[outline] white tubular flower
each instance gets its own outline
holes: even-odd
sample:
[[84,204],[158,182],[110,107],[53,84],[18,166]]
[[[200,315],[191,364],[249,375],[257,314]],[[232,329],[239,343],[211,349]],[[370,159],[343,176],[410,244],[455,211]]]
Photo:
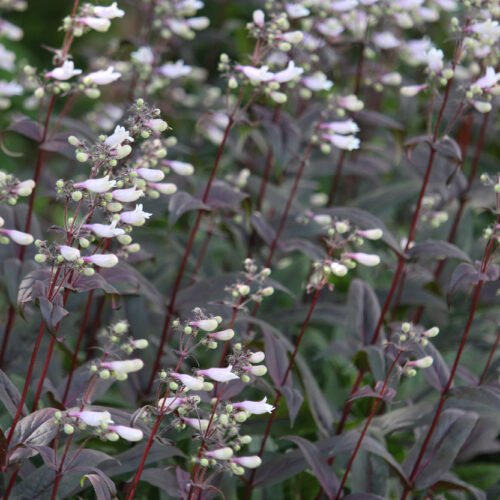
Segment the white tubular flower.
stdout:
[[212,333],[209,334],[208,337],[211,338],[218,340],[225,341],[231,340],[234,336],[234,330],[232,329],[227,329],[218,332]]
[[115,81],[121,77],[121,72],[115,72],[113,66],[109,66],[106,70],[101,70],[91,73],[84,78],[84,83],[92,83],[98,85],[107,85]]
[[382,49],[387,50],[397,48],[402,43],[390,32],[381,32],[373,34],[373,41],[376,46]]
[[359,149],[360,144],[360,140],[353,135],[328,134],[322,134],[323,138],[331,143],[335,146],[340,149],[352,151],[352,150]]
[[170,167],[177,175],[186,176],[192,175],[194,172],[194,167],[192,164],[185,162],[170,160],[163,160],[163,164]]
[[332,219],[330,215],[326,214],[316,214],[311,218],[318,224],[324,226],[330,225],[332,221]]
[[489,89],[496,86],[496,85],[500,79],[500,73],[496,73],[493,67],[489,66],[486,70],[485,75],[477,80],[473,83],[472,87],[478,87],[482,89]]
[[148,347],[149,343],[147,339],[138,339],[131,341],[131,344],[134,349],[145,349]]
[[270,413],[274,410],[274,406],[267,404],[267,397],[265,397],[260,401],[244,401],[231,404],[234,408],[241,409],[253,414],[259,414]]
[[103,238],[112,238],[126,233],[122,228],[116,228],[118,220],[113,220],[110,225],[106,225],[97,223],[91,224],[84,224],[82,227],[91,231],[97,235]]
[[57,247],[64,259],[68,261],[73,261],[77,260],[80,256],[80,251],[76,248],[70,246],[64,245],[62,245]]
[[158,118],[156,119],[152,119],[146,122],[145,125],[154,131],[158,132],[162,132],[168,129],[168,123],[163,120]]
[[8,39],[14,41],[20,41],[23,37],[24,34],[22,29],[15,25],[9,22],[4,19],[0,19],[0,36],[4,36]]
[[204,380],[185,374],[180,374],[176,372],[170,372],[170,376],[178,380],[185,386],[190,389],[194,391],[199,391],[203,389],[204,384]]
[[22,95],[24,90],[22,86],[21,85],[17,83],[12,81],[8,82],[4,80],[0,80],[0,96],[3,96],[8,97],[18,95]]
[[185,422],[192,427],[200,432],[201,432],[205,431],[208,427],[209,423],[209,419],[204,419],[188,418],[184,417],[183,420]]
[[116,126],[113,134],[109,136],[105,139],[105,144],[111,148],[111,149],[115,149],[119,146],[125,141],[132,142],[135,140],[130,136],[128,131],[122,126]]
[[493,45],[497,39],[500,38],[500,26],[498,21],[489,19],[487,21],[471,24],[467,29],[467,31],[475,33],[484,43]]
[[283,40],[293,45],[295,45],[299,43],[303,40],[304,36],[303,32],[299,30],[295,30],[297,31],[288,32],[277,36],[278,39]]
[[400,73],[396,72],[392,72],[384,75],[380,78],[381,82],[385,84],[385,85],[398,86],[400,85],[402,81],[402,77]]
[[133,211],[128,211],[120,213],[120,220],[125,223],[135,226],[140,226],[144,224],[147,221],[145,220],[150,218],[152,214],[147,212],[143,212],[143,204],[138,204]]
[[351,119],[344,121],[336,121],[324,123],[323,122],[320,126],[321,129],[330,131],[336,134],[353,134],[359,132],[359,126]]
[[370,240],[377,240],[383,237],[383,232],[382,230],[377,228],[378,229],[362,230],[358,230],[357,233],[361,236]]
[[489,102],[479,101],[471,99],[469,101],[476,110],[481,113],[488,113],[492,110],[492,106]]
[[23,232],[16,230],[0,229],[0,233],[4,234],[17,244],[22,246],[26,246],[32,244],[34,240],[34,238],[31,234]]
[[232,448],[228,447],[225,447],[210,451],[205,451],[204,454],[205,456],[218,460],[226,460],[230,459],[233,455],[233,451]]
[[133,202],[137,200],[141,197],[144,196],[144,192],[141,190],[137,190],[137,186],[133,186],[133,187],[125,189],[120,189],[112,191],[111,194],[114,199],[121,202]]
[[261,363],[265,358],[265,353],[261,351],[256,351],[251,354],[248,359],[250,363]]
[[237,375],[232,372],[232,365],[227,366],[229,367],[223,368],[213,368],[201,370],[197,370],[197,374],[206,376],[218,382],[227,382],[231,380],[240,379]]
[[211,332],[215,330],[218,326],[218,321],[214,318],[210,318],[208,319],[204,319],[196,321],[193,321],[188,324],[191,326],[193,326],[207,332]]
[[246,468],[247,468],[253,469],[258,467],[261,465],[262,461],[260,457],[256,455],[256,456],[237,457],[231,458],[231,461]]
[[345,256],[354,260],[358,262],[363,265],[371,267],[380,264],[380,257],[375,254],[368,254],[360,252],[355,253],[346,253]]
[[257,26],[261,28],[264,26],[265,20],[265,16],[264,12],[260,9],[254,11],[252,16],[253,20],[253,21]]
[[103,268],[109,268],[113,267],[118,264],[119,260],[117,256],[113,254],[97,254],[91,256],[81,257],[85,262],[89,262]]
[[443,51],[435,48],[431,48],[427,53],[426,56],[428,68],[431,73],[439,74],[443,68],[443,58],[444,56]]
[[106,32],[110,28],[111,24],[110,20],[105,18],[94,17],[85,17],[77,18],[76,20],[81,23],[89,27],[90,28],[100,32]]
[[22,182],[18,183],[12,191],[14,193],[18,195],[19,196],[30,196],[35,186],[35,182],[32,180],[27,180]]
[[177,190],[177,186],[173,183],[148,183],[148,186],[156,190],[162,194],[169,195],[175,193]]
[[408,362],[407,365],[413,367],[422,368],[426,368],[430,367],[433,363],[433,358],[430,356],[426,356],[422,358],[417,360],[411,361]]
[[126,440],[131,442],[135,442],[139,441],[143,439],[143,432],[139,429],[129,427],[121,425],[110,425],[108,427],[110,431],[115,432],[122,438]]
[[159,399],[157,406],[158,409],[165,413],[168,413],[173,411],[186,401],[186,398],[180,398],[175,396],[171,397],[163,398]]
[[165,175],[163,171],[159,169],[141,168],[140,168],[133,170],[135,172],[141,177],[146,180],[152,182],[158,182],[164,179]]
[[76,418],[80,420],[85,424],[94,427],[99,427],[114,422],[111,418],[111,414],[107,411],[99,412],[101,411],[82,410],[84,411],[68,411],[68,415],[72,417]]
[[332,272],[335,276],[341,277],[345,276],[348,272],[348,270],[346,266],[337,262],[330,262],[330,268]]
[[289,18],[294,19],[307,16],[310,14],[310,10],[300,4],[288,3],[286,4],[285,5],[285,9],[287,13]]
[[401,95],[405,96],[406,97],[413,97],[425,89],[428,88],[428,84],[420,84],[422,85],[417,85],[405,86],[401,87],[400,90]]
[[333,85],[332,81],[328,80],[325,74],[319,71],[312,75],[302,78],[301,81],[307,88],[313,91],[330,90]]
[[0,68],[5,70],[11,72],[15,69],[15,62],[16,56],[14,52],[7,50],[3,44],[0,44]]
[[183,60],[179,60],[174,63],[166,63],[157,69],[157,72],[167,78],[173,79],[177,79],[188,75],[192,72],[193,66],[185,65]]
[[95,193],[103,193],[108,191],[115,186],[116,182],[115,180],[109,181],[109,175],[105,176],[105,177],[97,179],[89,179],[85,181],[73,184],[74,187],[78,188],[82,188]]
[[118,374],[125,374],[132,373],[138,371],[144,367],[144,363],[141,359],[137,358],[135,359],[127,360],[109,361],[101,362],[100,366]]
[[253,82],[257,82],[257,83],[270,81],[275,77],[274,73],[268,71],[268,66],[263,66],[260,68],[256,68],[252,66],[236,65],[235,69],[242,72],[247,78]]
[[264,376],[267,372],[267,367],[264,365],[257,365],[253,366],[248,366],[244,368],[244,369],[250,373],[255,376]]
[[427,338],[431,338],[436,336],[438,335],[440,330],[439,329],[438,327],[433,327],[429,329],[425,331],[424,331],[422,335]]
[[96,16],[107,19],[119,18],[124,17],[125,11],[117,7],[117,2],[113,2],[110,6],[104,7],[106,6],[96,6],[93,8],[93,12]]
[[45,73],[45,77],[49,78],[53,78],[57,80],[64,81],[82,73],[82,70],[74,68],[74,64],[73,61],[65,61],[62,66],[55,68],[49,72]]
[[137,64],[152,65],[154,61],[154,55],[152,49],[149,47],[140,47],[138,50],[131,53],[131,57],[132,61],[136,62]]
[[360,100],[354,95],[349,95],[342,97],[338,97],[338,101],[340,106],[345,109],[352,112],[361,111],[364,107],[364,103]]
[[289,61],[287,68],[274,74],[273,81],[277,82],[282,83],[288,82],[294,80],[300,76],[304,72],[303,68],[296,67],[294,61]]
[[195,30],[201,30],[205,29],[210,25],[210,21],[208,17],[204,16],[197,16],[199,17],[194,17],[187,19],[186,20],[187,25],[191,28]]

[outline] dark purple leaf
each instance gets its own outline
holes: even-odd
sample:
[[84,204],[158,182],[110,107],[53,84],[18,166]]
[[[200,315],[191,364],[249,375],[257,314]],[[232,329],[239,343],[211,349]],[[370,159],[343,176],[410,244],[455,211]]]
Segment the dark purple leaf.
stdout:
[[431,258],[437,260],[443,260],[447,258],[455,258],[470,262],[471,258],[456,246],[450,243],[443,241],[434,241],[430,240],[414,245],[407,253],[413,258]]
[[391,402],[397,392],[392,388],[387,388],[383,395],[381,392],[380,384],[384,384],[379,381],[376,387],[379,386],[378,390],[374,390],[369,386],[365,386],[360,389],[351,396],[347,401],[353,401],[357,399],[365,398],[369,397],[370,398],[380,399],[386,401]]
[[73,470],[83,471],[89,470],[93,471],[86,474],[82,477],[89,479],[93,487],[96,494],[97,500],[113,500],[117,498],[117,493],[115,485],[113,481],[100,470],[94,467],[88,468],[81,467]]
[[297,415],[304,400],[304,398],[300,391],[293,387],[285,386],[280,388],[280,392],[284,395],[287,405],[290,421],[292,428],[295,421]]
[[[210,190],[206,205],[213,208],[228,208],[235,209],[239,208],[243,200],[248,197],[248,194],[239,191],[224,182],[219,180],[215,180]],[[202,200],[203,192],[199,192],[196,197],[203,204]]]
[[[21,397],[19,392],[17,388],[2,370],[0,370],[0,400],[3,404],[11,416],[14,417],[17,411],[20,401]],[[28,411],[25,405],[23,405],[23,410],[22,415],[26,415]]]
[[[419,489],[429,488],[440,480],[443,475],[449,472],[457,455],[471,432],[478,419],[477,414],[453,409],[447,409],[442,412],[437,425],[424,454],[415,482],[415,486]],[[408,474],[412,470],[427,432],[424,432],[411,449],[403,464],[404,469]]]
[[450,370],[446,362],[437,348],[431,343],[430,343],[423,347],[416,344],[414,348],[417,358],[421,358],[425,356],[430,356],[433,358],[433,362],[431,366],[423,370],[422,373],[429,384],[437,390],[442,391],[447,385],[450,374]]
[[179,191],[171,196],[169,204],[169,216],[168,218],[170,227],[174,226],[177,220],[184,214],[190,211],[199,210],[209,211],[212,209],[207,205],[202,202],[202,201],[183,191]]
[[[371,286],[365,282],[355,278],[350,285],[347,301],[347,313],[346,338],[354,337],[360,340],[362,345],[370,345],[380,316],[381,311],[377,296]],[[382,340],[383,334],[378,337]]]
[[19,134],[38,142],[42,139],[42,127],[36,122],[29,118],[24,117],[7,128],[4,132],[10,131],[19,133]]
[[[271,378],[277,388],[280,388],[289,363],[289,361],[286,348],[280,340],[271,333],[267,328],[263,327],[265,351],[266,357],[266,364]],[[292,387],[292,379],[291,374],[288,377],[285,385],[288,387]]]
[[385,500],[384,497],[377,495],[369,493],[353,493],[344,497],[344,500]]
[[330,467],[318,449],[314,444],[307,440],[298,436],[286,436],[283,438],[294,443],[299,447],[307,462],[311,468],[316,478],[319,482],[328,498],[333,500],[340,486],[339,481]]
[[302,239],[295,238],[293,239],[289,239],[280,243],[279,246],[280,250],[285,253],[295,251],[299,251],[309,258],[313,260],[320,260],[325,259],[327,255],[325,251],[318,245],[310,241]]
[[162,491],[167,492],[170,496],[174,496],[177,498],[182,498],[181,490],[180,490],[177,478],[173,471],[166,468],[148,468],[143,471],[140,479],[158,488]]
[[253,213],[251,217],[251,223],[253,227],[256,231],[259,236],[264,240],[266,244],[270,246],[274,239],[276,234],[274,229],[265,221],[261,214],[257,213]]

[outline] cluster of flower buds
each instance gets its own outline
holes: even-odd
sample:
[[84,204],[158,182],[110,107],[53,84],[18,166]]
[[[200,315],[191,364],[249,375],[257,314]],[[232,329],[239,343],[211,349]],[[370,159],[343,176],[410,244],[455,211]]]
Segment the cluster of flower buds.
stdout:
[[328,258],[320,262],[315,262],[313,266],[315,270],[311,277],[307,290],[325,286],[328,282],[330,274],[340,277],[345,276],[350,270],[356,268],[357,264],[370,267],[376,266],[381,263],[380,257],[376,254],[371,254],[363,252],[356,252],[348,251],[348,246],[362,246],[366,240],[376,241],[383,237],[383,231],[378,228],[362,230],[353,227],[349,221],[345,220],[334,219],[328,214],[316,214],[309,212],[301,220],[305,222],[313,221],[322,227],[326,231],[327,235],[326,243],[329,250]]
[[274,292],[274,287],[265,282],[271,274],[271,269],[263,267],[259,270],[253,259],[247,258],[244,262],[244,274],[243,272],[244,281],[239,280],[235,283],[224,290],[231,295],[232,301],[224,302],[228,305],[232,307],[244,308],[249,302],[262,302],[263,298],[271,296]]
[[128,335],[129,325],[126,320],[121,320],[106,328],[101,331],[100,336],[105,344],[104,350],[108,355],[121,352],[127,355],[132,354],[134,350],[138,349],[142,350],[147,348],[149,344],[147,339],[135,339]]
[[[393,334],[390,341],[385,344],[394,346],[397,350],[410,353],[418,346],[426,346],[428,343],[428,339],[436,337],[439,333],[439,328],[435,326],[426,330],[420,326],[407,322],[402,322],[398,327],[398,331]],[[425,356],[415,360],[406,360],[398,369],[400,373],[409,376],[416,376],[416,368],[427,368],[431,366],[434,359],[430,356]]]
[[442,204],[443,201],[440,195],[436,194],[437,195],[427,195],[423,197],[422,204],[422,208],[420,214],[420,218],[421,222],[430,224],[433,228],[437,228],[448,221],[448,213],[444,210],[436,210],[436,207]]
[[[20,181],[12,175],[0,170],[0,204],[5,203],[11,205],[15,205],[19,197],[30,196],[35,186],[34,180]],[[28,233],[13,229],[8,229],[4,228],[5,220],[0,216],[0,244],[8,244],[11,240],[17,244],[24,246],[32,244],[34,240],[33,236]]]
[[35,186],[35,182],[32,180],[21,181],[14,176],[3,171],[0,171],[0,203],[6,203],[10,205],[15,205],[17,202],[19,197],[25,197],[30,196]]
[[136,372],[142,369],[145,363],[141,359],[137,358],[135,359],[127,360],[123,360],[101,361],[97,364],[92,364],[90,369],[91,373],[97,373],[101,379],[108,379],[111,377],[116,380],[123,381],[128,378],[128,374]]
[[360,141],[355,135],[360,130],[358,125],[351,119],[346,120],[327,122],[320,124],[321,136],[320,149],[325,154],[330,154],[332,145],[339,149],[351,151],[355,149],[359,149]]
[[121,438],[131,442],[136,442],[143,439],[143,432],[139,429],[122,425],[115,425],[108,411],[99,411],[80,409],[71,409],[64,412],[58,411],[54,413],[54,420],[55,424],[62,426],[63,432],[68,435],[72,434],[77,430],[90,432],[93,435],[99,437],[104,441],[116,441]]
[[[9,81],[5,80],[0,80],[0,109],[6,109],[10,107],[11,103],[10,99],[11,97],[23,94],[23,87],[17,81],[13,80]],[[4,44],[0,42],[0,70],[14,74],[17,72],[16,61],[16,53],[8,49]],[[0,40],[4,38],[10,41],[20,41],[23,37],[23,32],[21,28],[0,17]],[[0,9],[23,11],[27,8],[27,2],[23,0],[0,0]]]
[[84,4],[79,10],[75,17],[66,17],[63,21],[63,29],[67,31],[71,31],[75,37],[80,37],[86,32],[92,30],[103,32],[108,31],[111,26],[111,19],[120,18],[124,16],[125,12],[117,6],[117,2],[113,2],[110,6],[95,6],[91,4]]

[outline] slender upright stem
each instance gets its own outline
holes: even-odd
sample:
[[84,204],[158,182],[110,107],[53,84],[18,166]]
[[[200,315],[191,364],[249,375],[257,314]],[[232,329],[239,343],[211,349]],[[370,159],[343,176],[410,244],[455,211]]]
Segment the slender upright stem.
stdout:
[[402,353],[403,352],[399,350],[390,368],[387,373],[383,386],[380,392],[380,399],[376,399],[370,414],[367,419],[363,428],[354,450],[351,456],[342,479],[336,496],[334,500],[339,500],[341,496],[344,486],[358,452],[361,446],[367,431],[383,399],[383,397],[387,389],[390,379]]
[[[285,386],[294,364],[300,346],[318,300],[321,289],[318,287],[315,291],[306,317],[298,337],[295,343],[294,349],[286,370],[281,382],[280,387]],[[267,423],[266,430],[257,456],[262,457],[265,447],[268,438],[275,418],[278,405],[282,396],[281,390],[277,389],[273,405],[273,409]],[[254,468],[250,475],[244,498],[244,500],[248,500],[254,487],[253,483],[256,471]]]
[[484,381],[487,374],[495,353],[500,342],[500,329],[499,329],[497,334],[496,339],[491,349],[486,363],[482,373],[479,381],[479,385],[481,385]]
[[[204,214],[204,210],[199,210],[192,230],[174,283],[166,313],[160,341],[152,371],[146,389],[146,393],[150,393],[156,374],[159,369],[164,348],[169,332],[171,320],[175,310],[175,302],[194,241]],[[244,91],[244,88],[240,93],[236,104],[232,112],[229,116],[222,140],[202,198],[203,204],[207,201],[226,143],[230,131],[234,122],[236,113],[240,106]]]

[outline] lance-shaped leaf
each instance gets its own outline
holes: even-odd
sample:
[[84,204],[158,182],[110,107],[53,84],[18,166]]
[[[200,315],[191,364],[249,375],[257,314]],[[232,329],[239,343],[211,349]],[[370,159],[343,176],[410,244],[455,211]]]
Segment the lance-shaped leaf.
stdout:
[[180,191],[172,195],[169,204],[169,226],[172,227],[181,216],[189,211],[198,210],[210,211],[212,209],[200,200],[196,198],[184,191]]
[[470,262],[470,257],[456,246],[445,241],[438,241],[431,240],[416,244],[407,252],[411,258],[419,259],[420,258],[429,258],[439,260],[443,260],[447,258],[454,258]]

